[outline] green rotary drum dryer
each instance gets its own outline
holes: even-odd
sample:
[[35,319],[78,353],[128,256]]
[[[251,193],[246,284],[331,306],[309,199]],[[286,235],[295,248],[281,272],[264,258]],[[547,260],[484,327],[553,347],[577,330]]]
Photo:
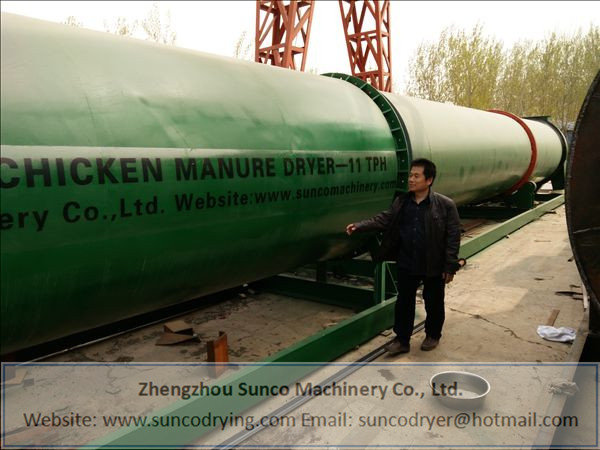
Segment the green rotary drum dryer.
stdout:
[[344,225],[387,208],[397,191],[404,190],[411,157],[433,158],[440,171],[434,187],[462,204],[478,202],[513,190],[520,183],[545,179],[556,171],[564,151],[563,137],[548,125],[498,114],[382,93],[352,77],[340,75],[316,76],[2,13],[1,40],[1,275],[2,355],[283,272],[311,262],[352,255],[364,247],[366,236],[345,236]]

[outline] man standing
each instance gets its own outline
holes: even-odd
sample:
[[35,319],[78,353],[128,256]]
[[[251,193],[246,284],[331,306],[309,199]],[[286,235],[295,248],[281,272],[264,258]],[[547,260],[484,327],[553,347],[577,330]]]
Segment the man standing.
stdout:
[[427,159],[412,160],[409,178],[409,192],[396,197],[390,208],[369,219],[348,225],[345,230],[349,236],[356,231],[384,231],[383,239],[378,252],[373,258],[378,261],[396,260],[398,271],[397,289],[398,293],[395,309],[395,319],[394,330],[397,338],[388,347],[388,351],[391,355],[410,352],[410,339],[412,334],[415,314],[416,292],[419,285],[423,281],[423,297],[425,302],[426,316],[425,327],[426,337],[421,346],[424,351],[432,350],[438,345],[445,317],[444,308],[444,294],[445,284],[451,282],[455,273],[459,269],[458,258],[460,243],[460,225],[458,213],[454,203],[451,199],[435,192],[431,188],[436,175],[436,165]]

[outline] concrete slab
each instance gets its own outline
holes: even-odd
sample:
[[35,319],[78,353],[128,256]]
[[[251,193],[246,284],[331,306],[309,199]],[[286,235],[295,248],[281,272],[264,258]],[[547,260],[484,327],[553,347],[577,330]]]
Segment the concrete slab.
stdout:
[[[543,340],[536,332],[538,325],[544,325],[553,309],[559,310],[554,327],[566,326],[577,329],[583,318],[583,302],[564,295],[557,295],[556,291],[571,290],[573,285],[581,287],[579,275],[573,259],[567,233],[564,205],[556,210],[545,215],[471,258],[467,265],[447,288],[446,301],[446,320],[440,345],[434,351],[422,352],[419,347],[426,334],[422,331],[413,336],[411,353],[384,359],[391,361],[453,361],[457,362],[468,361],[490,362],[495,361],[533,362],[538,361],[564,361],[572,345]],[[384,339],[379,338],[363,347],[361,354],[384,343]],[[352,353],[344,356],[343,361],[352,360],[356,355]],[[422,305],[417,305],[423,313]]]

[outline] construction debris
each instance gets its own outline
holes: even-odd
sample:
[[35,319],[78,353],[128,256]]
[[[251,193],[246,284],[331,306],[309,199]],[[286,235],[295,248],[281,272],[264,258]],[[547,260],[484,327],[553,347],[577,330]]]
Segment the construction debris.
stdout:
[[546,323],[547,326],[553,326],[560,311],[561,310],[555,309],[553,309]]
[[164,325],[164,329],[165,333],[172,333],[190,335],[194,335],[193,327],[182,320],[177,320],[169,322]]
[[184,342],[198,339],[198,335],[194,333],[193,327],[182,320],[177,320],[163,324],[164,333],[154,345],[175,345]]

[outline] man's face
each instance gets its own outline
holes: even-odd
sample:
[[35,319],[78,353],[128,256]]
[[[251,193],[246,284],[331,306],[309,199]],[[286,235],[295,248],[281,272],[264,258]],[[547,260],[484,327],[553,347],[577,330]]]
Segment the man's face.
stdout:
[[432,178],[426,179],[424,172],[424,167],[420,166],[413,166],[410,171],[408,185],[409,183],[409,191],[414,193],[420,192],[427,191],[433,180]]

